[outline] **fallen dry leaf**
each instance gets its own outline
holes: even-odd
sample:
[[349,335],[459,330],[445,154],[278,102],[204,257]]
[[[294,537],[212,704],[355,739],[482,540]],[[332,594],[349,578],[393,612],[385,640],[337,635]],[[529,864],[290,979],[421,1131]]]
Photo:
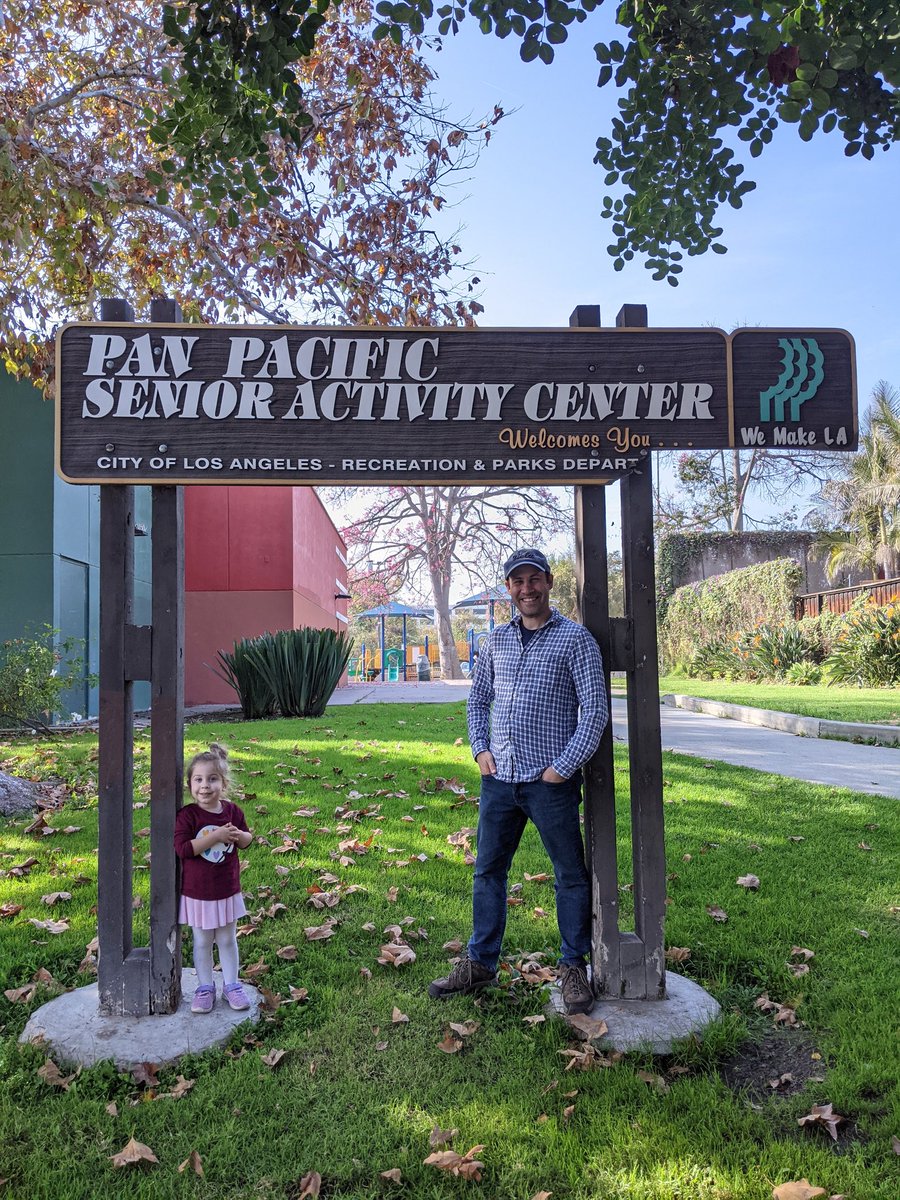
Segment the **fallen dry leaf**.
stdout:
[[105,1110],[107,1114],[113,1117],[118,1117],[118,1107],[115,1102],[111,1102],[105,1106]]
[[407,944],[400,942],[391,942],[380,947],[381,953],[377,960],[380,965],[391,965],[397,968],[415,961],[416,957],[415,953]]
[[868,931],[863,929],[854,927],[854,932],[859,936],[864,939],[868,939],[869,935]]
[[461,1156],[453,1150],[437,1151],[427,1157],[424,1161],[424,1165],[433,1165],[439,1169],[449,1171],[452,1175],[480,1182],[482,1178],[481,1174],[484,1164],[473,1157],[485,1148],[481,1145],[472,1147],[466,1154]]
[[464,1023],[458,1023],[450,1022],[449,1026],[452,1031],[463,1037],[469,1036],[479,1029],[479,1022],[473,1020],[469,1020]]
[[392,1024],[409,1023],[409,1017],[398,1008],[395,1005],[392,1010]]
[[605,1020],[592,1018],[587,1014],[574,1014],[567,1018],[569,1024],[579,1031],[582,1037],[588,1040],[603,1037],[608,1031],[608,1026]]
[[463,1047],[463,1041],[458,1038],[454,1038],[448,1031],[442,1041],[437,1044],[437,1048],[447,1054],[453,1054],[459,1052]]
[[276,956],[285,961],[294,961],[297,957],[297,947],[294,945],[288,945],[276,950]]
[[10,902],[0,905],[0,919],[5,918],[10,918],[23,911],[24,906],[20,904],[15,904]]
[[402,1180],[402,1171],[398,1168],[393,1168],[379,1173],[380,1177],[381,1178],[391,1182],[400,1183]]
[[827,1195],[825,1189],[813,1186],[805,1178],[798,1181],[787,1182],[774,1188],[772,1192],[772,1200],[814,1200]]
[[523,1022],[530,1025],[535,1025],[546,1022],[546,1018],[544,1014],[532,1014],[534,1015],[527,1016],[523,1018]]
[[535,1194],[531,1198],[531,1200],[548,1200],[554,1194],[551,1192],[541,1191]]
[[8,989],[4,991],[5,997],[12,1003],[28,1003],[33,997],[37,989],[35,983],[31,983],[16,989]]
[[154,1088],[160,1084],[157,1076],[158,1064],[149,1062],[142,1062],[132,1068],[132,1076],[136,1083],[147,1087]]
[[799,963],[786,962],[786,966],[790,973],[795,977],[800,977],[806,974],[811,970],[807,962]]
[[333,925],[329,922],[326,922],[321,925],[303,928],[307,940],[324,940],[330,938],[335,932]]
[[310,1172],[300,1180],[297,1200],[305,1200],[305,1198],[315,1198],[319,1196],[321,1187],[322,1179],[320,1173],[314,1171]]
[[59,891],[50,893],[41,896],[41,902],[49,906],[61,902],[71,900],[72,894],[67,891]]
[[453,1128],[445,1130],[436,1125],[432,1130],[429,1136],[429,1145],[434,1149],[450,1144],[459,1132],[457,1128]]
[[646,1083],[662,1093],[666,1093],[671,1089],[663,1077],[640,1069],[637,1073],[637,1077]]
[[69,929],[69,919],[55,920],[41,920],[33,918],[28,918],[28,922],[36,928],[44,930],[55,935],[61,934]]
[[758,877],[752,874],[748,874],[737,878],[736,884],[750,890],[757,890],[760,886],[760,881]]
[[261,1060],[263,1064],[273,1069],[279,1064],[286,1055],[287,1051],[282,1049],[274,1049],[267,1054],[262,1056]]
[[807,962],[815,956],[815,952],[809,949],[795,945],[791,947],[790,956],[802,958]]
[[845,1117],[833,1111],[833,1107],[831,1103],[823,1105],[814,1105],[809,1113],[802,1117],[797,1119],[797,1123],[802,1126],[807,1125],[811,1126],[818,1125],[826,1128],[832,1140],[837,1141],[837,1126],[845,1121]]
[[524,879],[529,882],[545,882],[550,881],[552,877],[549,873],[541,872],[532,875],[527,872],[524,872]]
[[582,1051],[569,1048],[558,1051],[560,1055],[569,1059],[566,1065],[566,1071],[575,1070],[587,1071],[595,1067],[612,1067],[622,1060],[623,1052],[613,1051],[605,1055],[598,1050],[588,1041]]
[[169,1092],[159,1094],[157,1098],[162,1099],[168,1098],[179,1099],[188,1093],[195,1085],[196,1080],[188,1080],[182,1074],[178,1074],[175,1087]]
[[707,913],[715,922],[723,923],[728,920],[728,915],[720,906],[712,905],[706,908]]
[[793,1082],[793,1074],[786,1072],[781,1075],[768,1081],[769,1087],[775,1090],[788,1086]]
[[178,1167],[179,1173],[182,1173],[190,1167],[198,1177],[204,1177],[201,1157],[197,1151],[193,1150],[187,1159],[184,1160]]
[[685,962],[689,960],[691,956],[691,949],[687,947],[677,947],[673,946],[668,948],[665,952],[665,958],[669,961],[679,963]]
[[150,1148],[132,1137],[120,1152],[109,1157],[114,1167],[118,1168],[143,1162],[152,1163],[158,1163],[158,1159]]
[[37,1071],[38,1076],[42,1078],[47,1084],[64,1090],[68,1090],[70,1082],[76,1077],[77,1072],[67,1076],[63,1076],[57,1065],[52,1059],[47,1058],[44,1063]]

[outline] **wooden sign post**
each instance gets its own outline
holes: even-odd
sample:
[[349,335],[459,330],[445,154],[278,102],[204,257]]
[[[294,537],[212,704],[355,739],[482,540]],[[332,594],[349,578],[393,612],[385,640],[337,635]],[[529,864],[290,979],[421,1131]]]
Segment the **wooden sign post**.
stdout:
[[[101,544],[99,993],[103,1012],[137,1015],[174,1012],[180,1000],[181,953],[177,917],[178,871],[171,840],[182,789],[183,661],[183,484],[263,483],[292,485],[469,483],[574,484],[580,615],[601,646],[607,671],[627,673],[635,930],[620,929],[612,733],[609,726],[585,773],[585,818],[593,887],[593,980],[597,997],[660,1001],[665,995],[664,931],[665,873],[650,453],[656,450],[747,447],[854,450],[858,444],[853,340],[842,330],[650,330],[644,306],[624,305],[613,329],[601,329],[598,308],[578,306],[567,330],[378,329],[184,325],[173,301],[155,302],[149,324],[137,324],[124,300],[104,301],[99,323],[68,325],[57,338],[57,471],[70,483],[101,483]],[[132,945],[133,680],[150,679],[152,696],[150,947]],[[153,486],[152,625],[139,627],[133,620],[133,486],[140,483]],[[609,619],[604,484],[618,480],[622,488],[625,617]]]
[[[145,627],[134,623],[134,487],[100,487],[100,647],[99,782],[98,983],[101,1010],[106,1014],[140,1016],[175,1012],[181,996],[181,941],[178,920],[178,863],[173,846],[175,816],[181,805],[183,766],[183,544],[183,489],[166,484],[152,487],[152,542],[151,555],[152,623]],[[150,946],[134,948],[132,935],[134,710],[131,691],[135,680],[151,681]],[[101,301],[102,321],[133,321],[133,314],[124,300]],[[152,321],[178,321],[181,315],[174,301],[157,301],[150,312]]]

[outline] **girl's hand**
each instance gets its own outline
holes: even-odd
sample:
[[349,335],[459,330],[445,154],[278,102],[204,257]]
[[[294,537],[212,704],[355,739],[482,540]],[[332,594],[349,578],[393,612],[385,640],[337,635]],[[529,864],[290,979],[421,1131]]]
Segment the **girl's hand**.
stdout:
[[235,844],[241,839],[241,832],[233,823],[227,823],[218,830],[217,839],[229,844]]

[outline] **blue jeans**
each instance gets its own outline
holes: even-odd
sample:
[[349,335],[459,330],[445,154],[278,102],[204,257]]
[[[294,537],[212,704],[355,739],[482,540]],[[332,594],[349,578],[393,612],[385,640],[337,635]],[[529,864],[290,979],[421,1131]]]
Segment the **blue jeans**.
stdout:
[[536,826],[553,866],[558,922],[562,943],[562,960],[581,963],[591,950],[591,892],[579,819],[580,781],[577,777],[555,785],[539,780],[522,783],[507,783],[487,774],[482,779],[473,890],[473,933],[468,945],[469,957],[493,970],[499,958],[507,917],[507,874],[529,817]]

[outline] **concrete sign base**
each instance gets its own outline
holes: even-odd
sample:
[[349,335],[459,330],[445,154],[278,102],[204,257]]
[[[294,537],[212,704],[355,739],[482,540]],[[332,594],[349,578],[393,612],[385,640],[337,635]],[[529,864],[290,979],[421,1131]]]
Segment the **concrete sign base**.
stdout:
[[247,1011],[233,1011],[222,998],[220,977],[217,972],[217,1000],[210,1014],[194,1014],[190,1012],[191,999],[198,982],[194,969],[182,969],[182,1001],[174,1014],[136,1017],[100,1015],[97,984],[67,992],[44,1005],[32,1014],[19,1040],[26,1043],[43,1037],[49,1055],[58,1065],[71,1064],[89,1067],[105,1060],[112,1060],[119,1069],[128,1070],[144,1061],[164,1066],[187,1054],[197,1054],[228,1041],[235,1027],[249,1021],[255,1023],[259,1018],[260,993],[253,986],[243,984],[252,1006]]
[[[714,998],[695,982],[672,972],[666,972],[666,1000],[598,1000],[588,1015],[593,1019],[606,1021],[609,1031],[598,1041],[600,1047],[621,1051],[648,1050],[656,1054],[670,1054],[674,1042],[701,1031],[719,1016],[721,1008]],[[561,996],[557,986],[551,990],[551,1008],[557,1014],[565,1017]]]

